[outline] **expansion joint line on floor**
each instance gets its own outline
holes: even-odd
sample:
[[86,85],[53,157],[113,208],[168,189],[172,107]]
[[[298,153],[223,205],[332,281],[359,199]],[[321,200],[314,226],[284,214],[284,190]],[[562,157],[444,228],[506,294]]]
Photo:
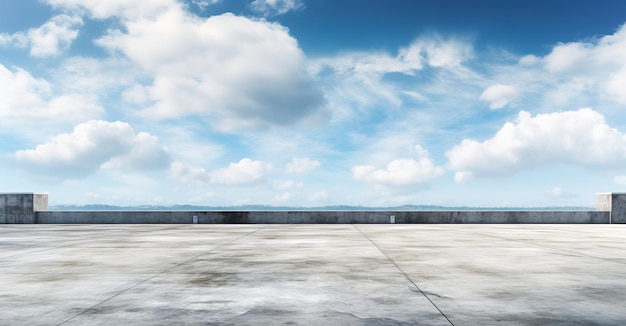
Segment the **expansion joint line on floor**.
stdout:
[[58,326],[62,325],[83,314],[131,290],[171,270],[175,268],[185,264],[201,256],[226,246],[253,234],[265,228],[265,225],[251,232],[245,234],[235,239],[226,242],[216,247],[201,253],[195,256],[177,264],[150,277],[106,299],[76,314],[65,320],[57,325]]
[[92,240],[79,241],[67,244],[49,247],[41,249],[34,250],[21,253],[8,256],[0,257],[0,261],[5,260],[12,259],[16,257],[24,256],[45,251],[53,250],[61,248],[74,247],[86,243],[96,242],[95,240],[91,239]]
[[354,224],[351,225],[380,251],[403,275],[418,291],[420,293],[429,301],[450,324],[450,325],[455,326],[451,321],[446,315],[430,298],[410,277],[406,274],[394,260],[389,257],[385,251],[381,248],[371,239]]
[[600,257],[583,253],[551,246],[547,245],[540,244],[530,241],[521,240],[517,239],[512,239],[499,236],[495,235],[485,234],[480,232],[472,231],[468,231],[471,233],[476,235],[480,235],[485,237],[489,237],[496,238],[501,240],[510,241],[531,245],[537,247],[559,251],[565,253],[571,254],[572,256],[579,257],[584,257],[606,261],[621,264],[626,264],[622,261],[616,260],[610,258]]

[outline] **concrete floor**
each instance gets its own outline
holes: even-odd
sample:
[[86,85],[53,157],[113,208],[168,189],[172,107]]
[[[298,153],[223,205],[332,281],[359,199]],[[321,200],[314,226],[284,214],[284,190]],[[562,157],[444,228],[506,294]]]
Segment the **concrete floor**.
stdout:
[[626,325],[626,225],[0,225],[0,325],[392,325]]

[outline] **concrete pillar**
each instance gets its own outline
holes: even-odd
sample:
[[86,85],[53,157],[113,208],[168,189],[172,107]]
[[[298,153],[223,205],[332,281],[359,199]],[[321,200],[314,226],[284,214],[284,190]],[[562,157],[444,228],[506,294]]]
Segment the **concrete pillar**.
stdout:
[[31,224],[36,223],[36,211],[48,210],[48,194],[20,193],[0,193],[0,224]]
[[610,223],[618,224],[622,224],[626,223],[626,193],[597,193],[597,203],[596,210],[601,211],[610,211]]

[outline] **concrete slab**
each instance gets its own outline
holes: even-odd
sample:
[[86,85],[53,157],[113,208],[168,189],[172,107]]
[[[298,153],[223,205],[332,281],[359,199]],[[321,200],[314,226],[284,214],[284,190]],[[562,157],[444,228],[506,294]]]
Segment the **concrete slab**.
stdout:
[[277,325],[364,325],[621,325],[626,324],[626,281],[624,275],[626,260],[626,226],[619,225],[247,225],[0,225],[0,325],[109,325],[113,324],[160,325]]

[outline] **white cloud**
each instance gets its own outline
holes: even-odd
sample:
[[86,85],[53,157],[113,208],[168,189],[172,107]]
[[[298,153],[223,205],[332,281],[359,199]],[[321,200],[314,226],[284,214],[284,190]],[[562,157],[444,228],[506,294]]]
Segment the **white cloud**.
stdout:
[[27,48],[29,44],[29,40],[27,36],[24,32],[19,32],[11,34],[5,33],[0,33],[0,46],[11,46],[19,48]]
[[39,27],[30,29],[26,32],[18,32],[14,34],[0,34],[0,45],[11,45],[22,48],[30,47],[30,55],[36,57],[55,56],[68,49],[73,41],[77,38],[79,32],[78,29],[83,24],[83,20],[78,16],[70,16],[65,14],[61,14],[53,17],[48,21]]
[[518,90],[514,87],[509,85],[497,84],[489,87],[482,93],[479,99],[482,101],[490,103],[490,109],[499,109],[504,107],[510,103],[518,99],[520,94]]
[[418,159],[407,158],[397,159],[388,163],[386,169],[378,169],[374,166],[368,165],[355,166],[352,170],[354,179],[374,184],[390,186],[403,186],[421,184],[427,183],[443,174],[444,172],[443,168],[436,166],[428,156],[428,154],[423,148],[418,145],[415,149],[418,155]]
[[292,158],[291,162],[286,165],[286,173],[305,173],[310,171],[320,166],[320,162],[316,160],[313,160],[307,157],[303,158]]
[[576,111],[570,111],[547,114],[540,114],[534,117],[524,111],[520,111],[517,123],[507,123],[491,138],[482,142],[466,139],[445,153],[449,160],[449,167],[456,171],[455,180],[460,183],[475,177],[482,176],[511,174],[530,167],[554,163],[568,163],[586,166],[617,166],[626,159],[626,135],[606,124],[603,115],[590,109],[581,109]]
[[626,85],[626,25],[622,25],[616,32],[593,41],[583,42],[573,42],[556,45],[549,54],[542,58],[544,67],[553,78],[558,78],[557,82],[565,84],[576,83],[585,83],[586,89],[593,90],[599,89],[602,93],[607,95],[615,101],[622,104],[626,103],[626,97],[622,91]]
[[299,189],[304,187],[304,184],[301,182],[288,181],[281,184],[276,187],[279,191],[280,190]]
[[197,6],[198,6],[201,11],[202,11],[206,10],[209,6],[214,5],[222,1],[220,0],[192,0],[192,3]]
[[105,58],[95,58],[74,56],[63,61],[62,65],[54,71],[54,79],[57,85],[67,91],[76,93],[97,95],[103,98],[107,98],[112,91],[126,90],[127,88],[140,87],[134,83],[138,79],[146,78],[140,69],[134,64],[125,59],[113,57]]
[[444,39],[438,36],[428,37],[424,37],[416,40],[406,49],[400,50],[400,56],[407,62],[426,61],[431,67],[446,68],[454,68],[473,57],[473,48],[469,43],[456,39]]
[[203,168],[198,168],[192,167],[180,162],[173,162],[170,166],[170,174],[172,178],[182,183],[197,184],[204,184],[209,183],[227,185],[246,185],[258,182],[262,180],[268,172],[272,171],[272,166],[260,161],[254,161],[248,158],[245,158],[236,163],[230,163],[226,168],[221,168],[208,172]]
[[[153,75],[153,84],[144,88],[150,101],[155,104],[144,112],[146,117],[166,119],[191,115],[203,117],[217,129],[225,131],[266,128],[271,126],[292,124],[316,116],[327,116],[322,92],[305,70],[305,58],[295,39],[289,35],[287,29],[278,24],[225,14],[204,19],[184,12],[181,8],[168,10],[155,18],[125,22],[127,33],[119,30],[111,31],[96,43],[110,50],[121,52]],[[128,98],[136,98],[135,88]]]
[[30,55],[40,57],[57,55],[68,48],[78,35],[78,27],[82,26],[83,22],[81,18],[76,16],[58,15],[49,20],[48,22],[36,29],[29,30],[28,35],[31,45]]
[[335,57],[317,59],[312,63],[311,68],[313,72],[321,72],[326,68],[332,69],[339,74],[371,74],[402,73],[408,75],[413,75],[418,71],[423,69],[425,65],[438,68],[455,68],[473,57],[473,48],[470,43],[455,38],[445,39],[437,35],[428,37],[422,37],[415,40],[407,47],[401,48],[395,57],[385,52],[348,52]]
[[103,168],[129,168],[137,170],[146,170],[161,169],[166,167],[170,160],[169,150],[160,144],[157,137],[145,132],[140,132],[129,139],[129,149],[126,155],[114,157],[109,161],[102,165]]
[[191,167],[181,162],[176,161],[170,164],[170,173],[171,177],[179,182],[191,184],[204,184],[210,182],[210,176],[208,172],[203,168],[197,168]]
[[18,69],[14,72],[0,64],[0,125],[7,129],[24,128],[28,129],[33,125],[33,121],[37,121],[39,126],[51,123],[77,122],[99,117],[104,111],[93,96],[76,94],[69,94],[54,96],[52,86],[46,80],[36,78],[26,71]]
[[276,203],[282,203],[286,202],[290,200],[294,197],[293,193],[289,192],[284,192],[283,194],[277,195],[273,198],[273,201]]
[[161,0],[139,1],[117,0],[109,0],[105,1],[97,0],[43,0],[48,4],[56,8],[78,12],[87,11],[91,18],[104,19],[113,17],[117,17],[125,19],[151,18],[167,9],[180,6],[176,0]]
[[552,52],[544,58],[546,68],[551,72],[562,72],[574,69],[577,69],[585,65],[585,61],[591,53],[590,49],[591,45],[577,42],[573,43],[561,44],[553,48]]
[[[336,55],[309,60],[309,71],[323,81],[325,94],[332,109],[334,121],[350,121],[361,118],[373,109],[383,109],[388,112],[413,102],[425,102],[434,97],[441,97],[443,91],[453,86],[459,91],[465,85],[459,79],[472,79],[465,77],[472,72],[463,65],[473,57],[473,47],[470,43],[458,38],[444,38],[437,35],[419,37],[407,46],[399,49],[396,54],[383,51],[355,52],[347,52]],[[404,75],[403,80],[411,80],[408,82],[397,83],[398,74]],[[447,100],[456,97],[459,92],[452,96],[446,91]],[[407,76],[415,76],[415,78],[405,78]]]
[[49,142],[38,145],[34,149],[30,149],[17,151],[14,155],[15,160],[28,170],[35,174],[74,177],[81,177],[95,173],[103,167],[112,168],[133,168],[138,170],[166,168],[169,163],[170,157],[167,149],[159,145],[156,137],[143,132],[137,134],[128,123],[120,122],[112,122],[94,120],[77,125],[71,133],[66,133],[55,136]]
[[541,59],[538,57],[534,55],[526,55],[519,59],[519,64],[523,66],[533,66],[538,64],[541,63]]
[[230,163],[228,167],[223,168],[212,171],[209,175],[211,183],[230,185],[237,185],[254,183],[263,179],[266,173],[270,171],[273,167],[260,161],[254,161],[248,158],[245,158],[236,163]]
[[620,103],[626,103],[626,61],[624,67],[620,70],[610,75],[606,84],[606,92],[610,95]]
[[260,13],[265,16],[272,16],[284,14],[290,11],[298,10],[304,7],[302,0],[255,0],[249,5],[253,10]]

